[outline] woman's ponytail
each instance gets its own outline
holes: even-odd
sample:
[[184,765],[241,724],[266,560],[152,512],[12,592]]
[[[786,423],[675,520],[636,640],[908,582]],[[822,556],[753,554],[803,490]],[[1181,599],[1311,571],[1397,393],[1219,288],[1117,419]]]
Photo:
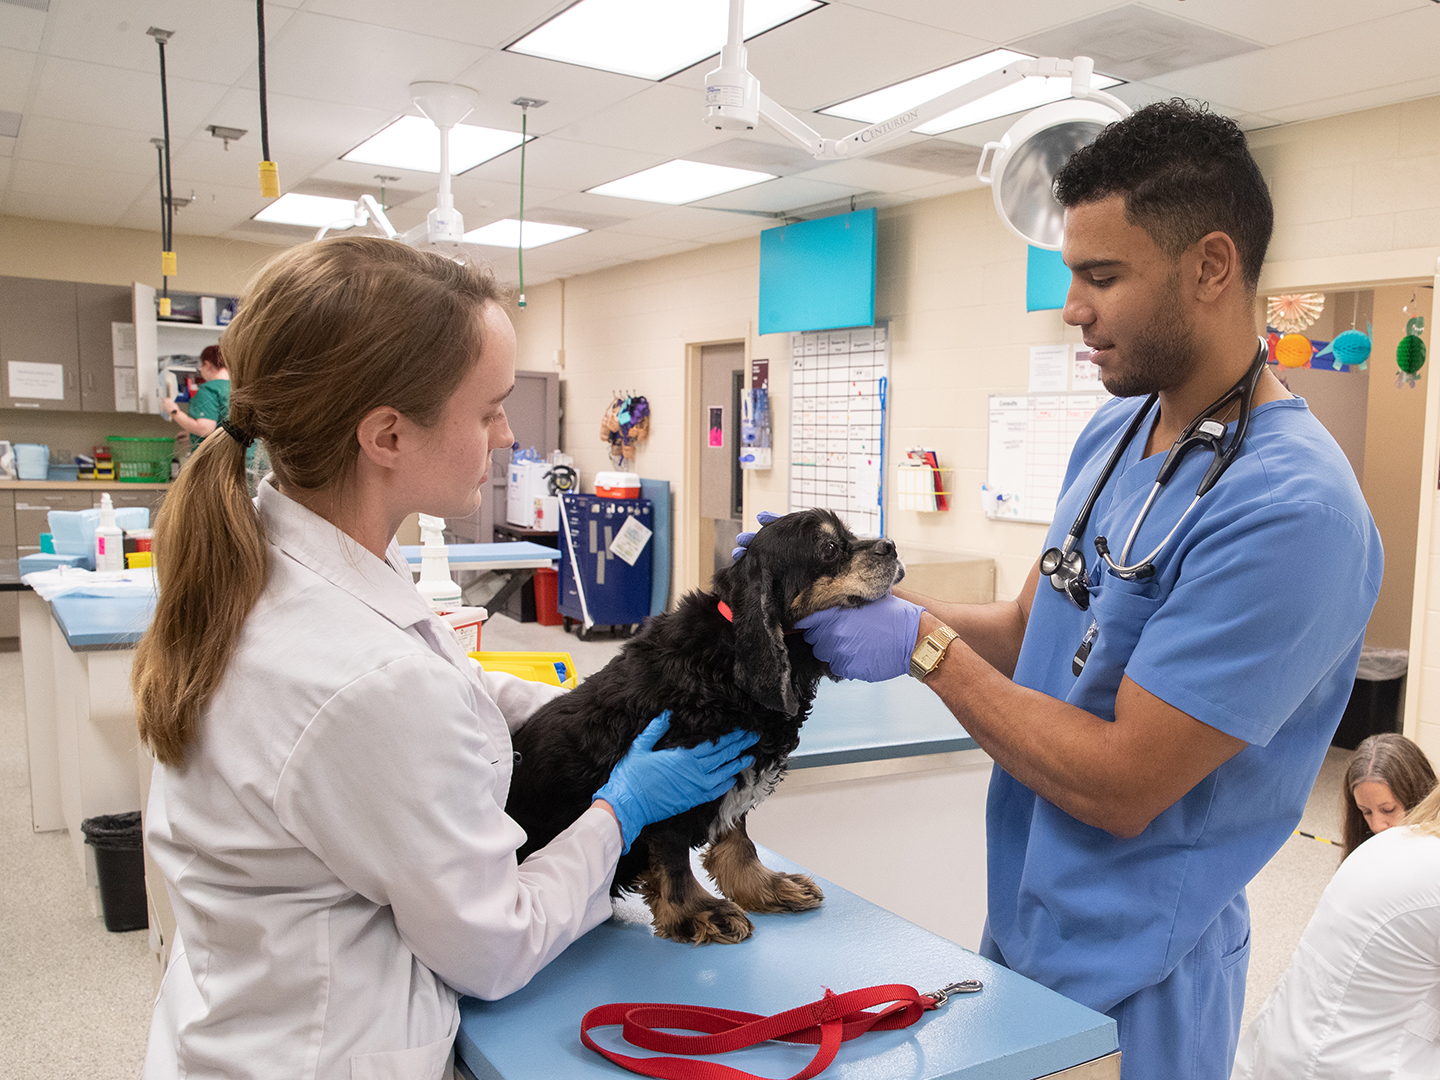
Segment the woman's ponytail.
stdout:
[[197,731],[199,715],[220,682],[248,614],[263,591],[267,578],[267,549],[256,507],[248,495],[245,472],[246,448],[226,430],[217,428],[194,452],[169,492],[157,518],[153,547],[159,593],[154,619],[137,649],[132,678],[140,736],[159,762],[178,767]]

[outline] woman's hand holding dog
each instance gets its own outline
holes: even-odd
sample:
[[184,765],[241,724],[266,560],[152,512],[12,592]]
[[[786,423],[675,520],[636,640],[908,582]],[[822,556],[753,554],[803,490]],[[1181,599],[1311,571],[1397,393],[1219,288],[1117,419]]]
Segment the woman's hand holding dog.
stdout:
[[816,657],[830,666],[832,672],[841,678],[877,682],[899,677],[908,673],[910,657],[917,644],[922,607],[890,594],[876,601],[854,608],[830,608],[816,612],[795,624],[804,634]]
[[[752,531],[738,533],[735,538],[736,547],[732,551],[732,561],[736,561],[745,555],[748,545],[756,537],[756,532]],[[763,510],[758,512],[757,517],[758,523],[761,528],[779,519],[784,515]]]
[[754,764],[754,757],[740,754],[759,739],[758,733],[740,728],[721,738],[689,748],[653,749],[669,728],[670,712],[665,710],[637,735],[625,757],[615,765],[606,784],[592,797],[609,804],[619,824],[626,853],[642,828],[723,796],[733,786],[735,775]]

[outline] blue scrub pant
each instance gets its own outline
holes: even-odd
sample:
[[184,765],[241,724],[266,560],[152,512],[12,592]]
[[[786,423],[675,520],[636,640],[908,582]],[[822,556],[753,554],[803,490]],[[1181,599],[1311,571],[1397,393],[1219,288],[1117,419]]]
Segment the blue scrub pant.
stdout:
[[[1117,1024],[1121,1058],[1121,1080],[1229,1080],[1241,1029],[1250,944],[1248,903],[1242,892],[1222,912],[1165,980],[1136,992],[1106,1012]],[[1005,963],[989,934],[987,926],[980,953],[998,963]]]

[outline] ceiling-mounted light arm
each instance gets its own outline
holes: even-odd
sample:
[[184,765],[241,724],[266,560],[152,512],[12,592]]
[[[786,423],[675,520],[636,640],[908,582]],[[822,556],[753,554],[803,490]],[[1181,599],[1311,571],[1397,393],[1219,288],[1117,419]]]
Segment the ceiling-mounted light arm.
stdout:
[[833,156],[831,150],[835,144],[835,140],[825,138],[783,107],[776,103],[762,92],[758,92],[759,115],[787,137],[818,159]]
[[313,239],[317,241],[322,239],[333,229],[364,228],[373,220],[376,226],[387,239],[396,239],[399,235],[375,198],[367,193],[359,197],[355,205],[352,217],[338,219],[320,228]]
[[450,130],[479,105],[479,95],[472,89],[454,84],[434,82],[414,82],[409,86],[412,102],[436,125],[440,134],[440,166],[437,205],[428,215],[425,232],[429,242],[459,242],[463,240],[464,227],[461,215],[454,209],[450,168]]

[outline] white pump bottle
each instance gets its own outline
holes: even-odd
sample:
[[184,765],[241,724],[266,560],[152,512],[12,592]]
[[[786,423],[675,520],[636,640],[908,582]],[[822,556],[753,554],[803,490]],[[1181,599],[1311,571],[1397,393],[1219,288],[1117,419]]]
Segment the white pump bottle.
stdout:
[[95,567],[97,571],[123,571],[125,567],[123,532],[116,524],[116,518],[110,493],[102,493],[99,511],[99,522],[95,537]]
[[450,577],[448,554],[443,535],[444,519],[421,513],[419,517],[422,539],[422,557],[420,578],[417,583],[417,588],[432,610],[437,613],[451,612],[463,606],[460,586]]

